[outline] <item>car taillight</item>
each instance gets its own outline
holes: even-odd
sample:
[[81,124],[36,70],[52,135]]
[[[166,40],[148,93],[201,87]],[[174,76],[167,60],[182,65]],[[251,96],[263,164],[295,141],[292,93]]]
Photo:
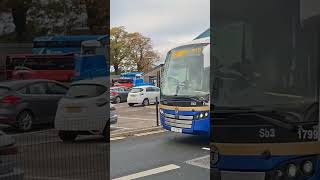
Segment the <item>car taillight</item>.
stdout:
[[18,150],[16,146],[9,146],[11,147],[0,148],[0,155],[14,155],[18,153]]
[[110,93],[114,96],[118,94],[117,92],[112,92]]
[[17,104],[21,99],[22,98],[12,95],[8,95],[10,96],[6,96],[2,98],[1,102],[7,104]]

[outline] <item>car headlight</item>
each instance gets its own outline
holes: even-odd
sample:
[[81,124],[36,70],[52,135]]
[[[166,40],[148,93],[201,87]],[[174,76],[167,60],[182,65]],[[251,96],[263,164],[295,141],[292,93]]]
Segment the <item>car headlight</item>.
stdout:
[[297,173],[297,166],[294,164],[289,164],[287,170],[287,174],[289,178],[293,178],[296,177]]
[[305,161],[302,166],[302,169],[303,173],[307,175],[312,174],[313,170],[314,167],[312,162],[310,161]]

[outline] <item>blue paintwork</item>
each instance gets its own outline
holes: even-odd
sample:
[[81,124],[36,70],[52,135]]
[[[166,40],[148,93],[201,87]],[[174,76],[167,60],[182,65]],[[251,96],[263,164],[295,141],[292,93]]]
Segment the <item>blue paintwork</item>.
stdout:
[[[210,114],[209,117],[192,121],[192,128],[182,128],[182,133],[198,135],[201,134],[209,135],[210,133]],[[195,115],[200,113],[204,111],[179,111],[179,115]],[[164,129],[170,130],[171,128],[171,126],[166,125],[164,121],[165,121],[164,117],[161,113],[160,115],[160,120],[162,125]],[[175,111],[174,110],[162,109],[164,113],[171,114],[175,115]]]
[[40,42],[58,42],[60,47],[43,47],[35,48],[35,46],[32,50],[33,54],[46,54],[75,53],[80,53],[81,49],[81,43],[76,47],[67,47],[63,44],[66,42],[80,42],[90,40],[94,40],[105,41],[105,39],[109,36],[105,35],[72,35],[68,36],[58,35],[56,36],[46,36],[36,37],[33,41],[33,43]]
[[219,160],[217,164],[211,167],[214,169],[218,169],[221,171],[231,171],[235,172],[239,171],[244,172],[266,172],[266,173],[276,169],[281,165],[289,163],[289,162],[300,161],[304,159],[311,159],[309,158],[315,159],[316,165],[315,169],[317,170],[313,176],[309,178],[304,178],[304,180],[319,180],[320,178],[320,160],[318,156],[296,156],[292,155],[280,156],[273,156],[268,159],[264,159],[260,156],[234,156],[236,155],[229,156],[223,155],[219,155]]
[[79,55],[75,56],[75,75],[73,79],[74,80],[90,79],[95,77],[108,76],[110,72],[104,55]]

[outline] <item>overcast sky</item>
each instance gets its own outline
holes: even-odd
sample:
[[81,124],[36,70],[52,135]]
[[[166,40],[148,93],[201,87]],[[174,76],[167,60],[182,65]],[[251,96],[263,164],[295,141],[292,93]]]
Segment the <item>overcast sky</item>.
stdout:
[[155,49],[161,53],[163,59],[164,54],[172,47],[179,43],[185,42],[191,40],[210,27],[210,0],[111,0],[111,13],[110,17],[111,21],[111,27],[120,26],[125,26],[128,32],[139,32],[146,36],[151,38]]

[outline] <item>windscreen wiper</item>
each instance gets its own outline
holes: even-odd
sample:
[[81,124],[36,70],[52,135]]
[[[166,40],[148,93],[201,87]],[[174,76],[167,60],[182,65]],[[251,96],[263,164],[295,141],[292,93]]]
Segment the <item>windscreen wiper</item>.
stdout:
[[[213,113],[221,115],[224,114],[228,115],[228,118],[237,118],[246,117],[247,120],[247,116],[254,116],[270,123],[279,127],[284,128],[289,130],[294,131],[298,130],[299,127],[295,124],[286,119],[285,115],[283,115],[283,113],[273,110],[256,110],[247,108],[231,109],[227,108],[229,109],[225,109],[226,111],[222,112],[224,111],[219,112],[219,110],[216,110],[218,111]],[[283,118],[277,118],[271,115],[281,116],[282,114]]]

